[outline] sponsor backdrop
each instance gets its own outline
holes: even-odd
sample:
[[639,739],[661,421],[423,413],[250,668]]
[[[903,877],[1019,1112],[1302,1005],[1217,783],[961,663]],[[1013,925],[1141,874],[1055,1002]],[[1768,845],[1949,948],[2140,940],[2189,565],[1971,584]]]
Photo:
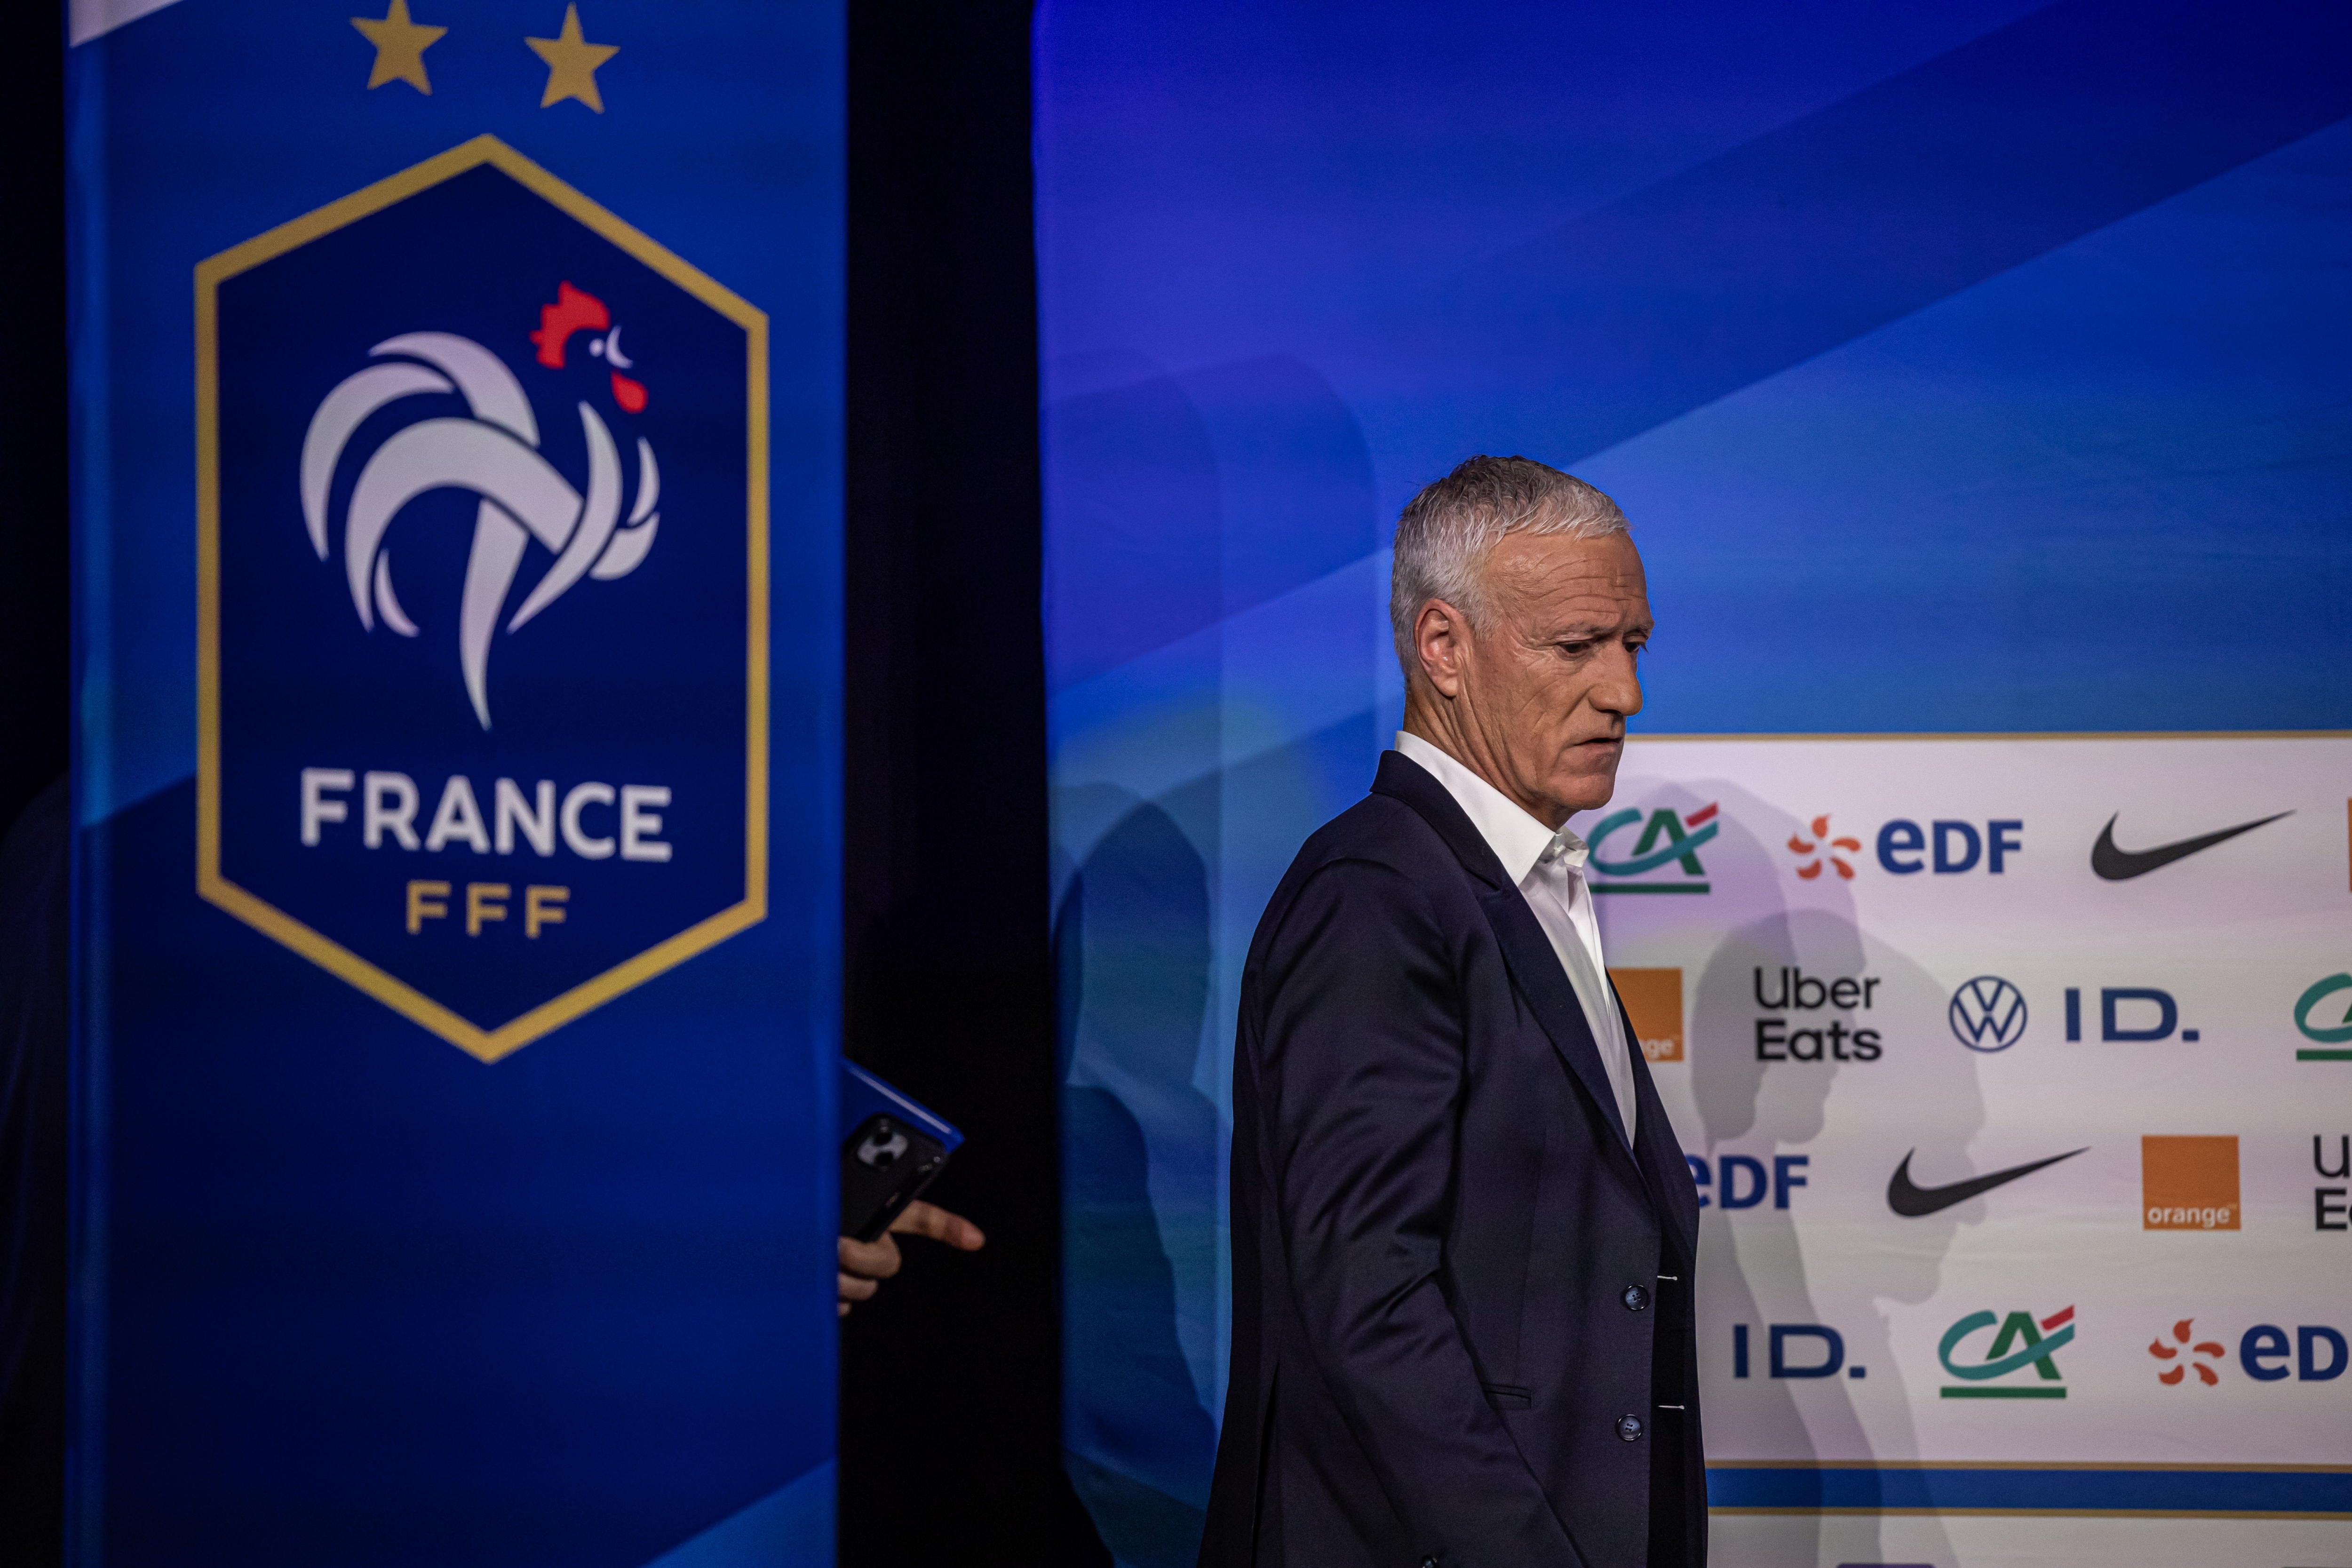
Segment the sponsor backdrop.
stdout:
[[1384,617],[1388,526],[1412,491],[1472,451],[1525,452],[1583,474],[1622,501],[1648,562],[1660,629],[1616,801],[1581,818],[1617,976],[1706,1197],[1701,1345],[1720,1563],[2342,1563],[2352,1502],[2347,1104],[2352,1104],[2352,549],[2341,410],[2351,396],[2352,93],[2340,8],[2006,1],[1940,6],[1249,5],[1055,0],[1040,11],[1037,88],[1057,942],[1063,993],[1067,1466],[1112,1554],[1140,1568],[1191,1563],[1223,1399],[1227,1267],[1221,1223],[1232,1016],[1248,933],[1298,841],[1361,794],[1401,709]]
[[70,70],[79,693],[79,1033],[70,1532],[77,1563],[643,1563],[830,1561],[834,1369],[831,1140],[837,920],[840,16],[830,5],[379,4],[364,16],[287,3],[77,1]]

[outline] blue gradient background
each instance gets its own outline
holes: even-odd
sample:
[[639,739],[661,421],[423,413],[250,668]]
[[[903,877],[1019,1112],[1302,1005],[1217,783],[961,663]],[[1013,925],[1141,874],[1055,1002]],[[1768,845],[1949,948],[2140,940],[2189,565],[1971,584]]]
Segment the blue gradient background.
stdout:
[[2352,728],[2352,90],[2346,13],[2314,5],[1961,3],[1947,5],[1247,5],[1047,0],[1037,20],[1038,173],[1056,912],[1065,1030],[1066,1430],[1071,1475],[1117,1557],[1150,1568],[1192,1562],[1224,1376],[1223,1106],[1238,968],[1259,910],[1300,839],[1360,795],[1401,701],[1385,623],[1387,528],[1412,491],[1474,451],[1521,452],[1574,470],[1623,504],[1647,561],[1659,626],[1639,728],[1659,732],[2217,731]]
[[[76,581],[78,1030],[70,1532],[78,1564],[546,1564],[552,1568],[831,1562],[835,1384],[833,1094],[838,1005],[843,19],[831,0],[583,0],[584,36],[621,50],[596,72],[605,110],[538,103],[549,72],[522,40],[558,33],[562,0],[415,1],[415,19],[450,29],[425,53],[434,91],[365,87],[373,54],[340,6],[268,0],[182,0],[73,51],[68,61]],[[485,132],[494,134],[769,313],[772,584],[794,606],[772,633],[770,913],[763,922],[488,1067],[194,897],[194,267],[200,259]]]

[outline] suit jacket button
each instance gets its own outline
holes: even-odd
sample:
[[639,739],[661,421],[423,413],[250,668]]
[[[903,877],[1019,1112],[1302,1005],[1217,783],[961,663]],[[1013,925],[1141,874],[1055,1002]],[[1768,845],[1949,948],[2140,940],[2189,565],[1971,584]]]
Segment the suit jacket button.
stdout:
[[1627,1310],[1636,1312],[1645,1310],[1650,1303],[1650,1293],[1641,1285],[1628,1285],[1622,1293],[1621,1301]]
[[1617,1435],[1625,1442],[1633,1442],[1641,1437],[1643,1428],[1643,1421],[1636,1415],[1629,1414],[1621,1417],[1616,1424]]
[[1433,1557],[1424,1557],[1419,1568],[1439,1568],[1439,1564]]

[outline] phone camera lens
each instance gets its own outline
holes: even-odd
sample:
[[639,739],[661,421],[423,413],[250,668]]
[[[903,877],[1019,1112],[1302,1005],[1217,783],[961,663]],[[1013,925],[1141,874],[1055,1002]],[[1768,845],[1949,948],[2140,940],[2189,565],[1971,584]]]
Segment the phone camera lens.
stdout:
[[893,1164],[908,1151],[909,1144],[906,1135],[898,1130],[887,1118],[877,1118],[855,1152],[855,1156],[861,1163],[877,1171],[887,1169]]

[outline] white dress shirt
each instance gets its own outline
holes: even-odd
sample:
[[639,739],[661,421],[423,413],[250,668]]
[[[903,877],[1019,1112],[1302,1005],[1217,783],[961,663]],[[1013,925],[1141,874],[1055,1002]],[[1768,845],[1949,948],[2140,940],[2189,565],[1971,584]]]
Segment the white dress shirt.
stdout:
[[1572,984],[1599,1050],[1629,1142],[1635,1131],[1635,1103],[1630,1045],[1610,986],[1595,911],[1583,872],[1590,852],[1587,844],[1563,826],[1554,832],[1459,761],[1423,737],[1400,731],[1394,749],[1433,775],[1462,807],[1528,902]]

